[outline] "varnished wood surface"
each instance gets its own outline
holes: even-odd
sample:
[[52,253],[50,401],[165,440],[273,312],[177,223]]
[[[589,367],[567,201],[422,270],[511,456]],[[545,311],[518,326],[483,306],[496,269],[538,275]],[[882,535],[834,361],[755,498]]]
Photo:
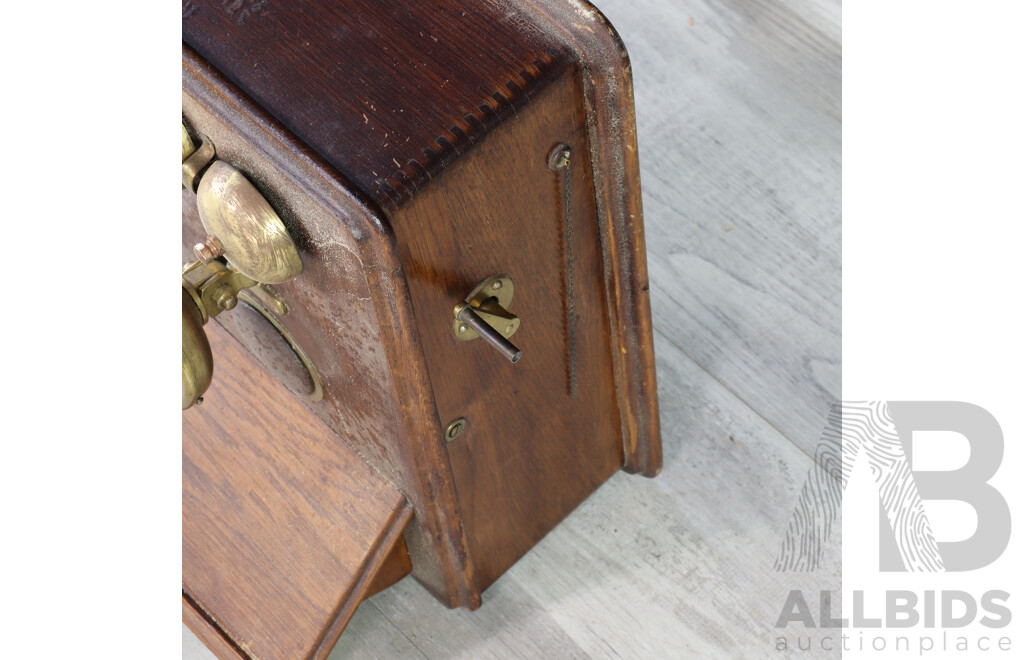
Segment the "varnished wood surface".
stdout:
[[[581,87],[577,76],[563,75],[550,86],[394,216],[393,223],[399,241],[442,426],[462,416],[469,422],[464,432],[447,446],[478,586],[485,589],[623,464],[623,453],[602,273],[599,229],[596,218]],[[452,332],[452,309],[485,277],[507,272],[514,281],[515,295],[509,309],[523,321],[513,340],[522,351],[522,359],[513,365],[481,340],[458,342]],[[562,176],[548,167],[549,154],[561,142],[573,147],[572,233],[566,231]],[[572,305],[565,282],[568,259],[572,259]],[[570,339],[567,315],[571,312],[576,329]],[[569,389],[573,370],[578,385],[574,396]]]
[[571,62],[564,49],[535,29],[513,3],[502,0],[417,2],[409,1],[346,0],[342,2],[306,1],[264,4],[238,22],[246,3],[205,4],[183,20],[183,39],[314,150],[386,208],[415,196],[417,189],[506,118]]
[[573,52],[580,70],[587,110],[587,130],[591,149],[590,166],[594,176],[594,199],[600,230],[607,305],[624,448],[623,470],[654,476],[662,469],[662,455],[657,398],[648,273],[646,257],[631,66],[623,42],[601,13],[589,3],[571,3],[560,0],[524,0],[520,5],[534,20]]
[[[477,607],[481,599],[473,575],[452,480],[411,307],[393,234],[371,200],[360,197],[341,175],[268,116],[186,47],[183,54],[182,109],[194,129],[212,139],[220,156],[240,170],[267,197],[294,237],[304,264],[303,276],[274,288],[288,301],[292,312],[279,319],[309,355],[324,381],[324,398],[318,402],[307,402],[310,408],[406,497],[416,513],[406,536],[416,578],[450,606]],[[183,192],[183,247],[187,250],[205,235],[196,213],[194,195]],[[267,360],[266,351],[248,343],[253,353],[274,371],[281,362]],[[295,379],[278,374],[285,384]]]
[[411,573],[411,562],[404,538],[399,540],[381,566],[372,582],[366,590],[364,598],[368,598],[392,586]]
[[[240,167],[269,197],[294,235],[308,267],[299,279],[279,287],[294,312],[282,319],[318,365],[325,379],[325,400],[311,407],[406,495],[417,513],[409,538],[415,576],[446,603],[474,608],[481,592],[620,466],[654,475],[661,465],[650,328],[628,73],[617,42],[577,51],[583,66],[550,68],[544,86],[502,84],[508,49],[529,42],[566,57],[554,30],[570,24],[573,17],[539,21],[549,35],[509,8],[485,2],[443,19],[438,29],[462,51],[472,51],[480,35],[465,32],[479,21],[500,20],[481,34],[507,33],[486,58],[451,57],[452,90],[441,85],[415,100],[420,113],[457,99],[483,75],[504,90],[479,107],[480,115],[449,131],[457,147],[424,173],[434,180],[413,201],[381,218],[372,200],[348,189],[373,163],[339,161],[330,144],[295,127],[294,115],[309,108],[282,91],[320,79],[323,70],[302,59],[276,58],[270,78],[248,71],[224,52],[252,45],[252,32],[265,31],[260,56],[288,47],[345,56],[352,76],[389,47],[375,38],[372,53],[337,51],[336,40],[313,30],[302,44],[297,37],[310,15],[285,11],[276,18],[227,27],[230,38],[208,40],[216,30],[210,12],[186,16],[185,37],[242,87],[233,86],[187,46],[183,62],[184,110],[194,129],[214,139],[219,156]],[[456,343],[449,330],[451,309],[479,279],[507,271],[516,278],[528,327],[519,336],[531,358],[506,376],[485,346]],[[417,41],[404,5],[375,5],[369,15],[355,2],[342,4],[326,20],[345,29],[357,14],[363,28],[386,31],[388,43]],[[463,442],[448,446],[458,457],[450,470],[439,441],[444,424],[456,415],[476,419]],[[418,75],[388,60],[390,76],[376,75],[366,89],[388,96]],[[571,175],[565,178],[548,167],[553,148],[564,141],[573,147]],[[322,85],[326,103],[334,103],[340,121],[367,134],[333,86]],[[330,298],[333,292],[358,293],[355,315]],[[186,213],[185,246],[203,236],[192,214]],[[416,316],[409,319],[403,280],[406,275]],[[421,354],[430,368],[430,386],[422,381]],[[349,247],[338,264],[331,254],[339,245]],[[434,397],[447,397],[438,419]],[[570,394],[561,385],[565,380],[581,384]],[[562,189],[574,191],[571,205],[562,200]],[[250,348],[260,357],[267,349],[258,341]],[[234,333],[245,343],[253,343],[252,333]],[[331,124],[321,116],[314,123],[320,131]],[[352,267],[357,252],[364,279]],[[283,362],[262,358],[272,370]],[[324,211],[337,210],[336,226]],[[425,27],[438,17],[419,17]],[[460,511],[474,514],[467,526]],[[354,416],[366,421],[353,429]]]
[[182,554],[183,618],[214,648],[229,658],[325,658],[358,604],[381,583],[392,583],[410,570],[401,535],[413,514],[405,500],[254,360],[224,329],[208,324],[209,336],[217,361],[217,377],[202,405],[183,412]]
[[[839,534],[819,575],[777,574],[771,569],[831,401],[839,397],[840,323],[840,4],[832,0],[703,2],[651,0],[602,0],[599,4],[629,48],[634,76],[665,456],[665,470],[653,481],[618,473],[487,591],[484,607],[474,613],[444,609],[408,579],[371,599],[358,610],[331,658],[496,658],[579,657],[774,658],[774,624],[788,589],[839,588]],[[184,657],[208,660],[210,654],[186,631]],[[820,650],[793,657],[827,657]]]

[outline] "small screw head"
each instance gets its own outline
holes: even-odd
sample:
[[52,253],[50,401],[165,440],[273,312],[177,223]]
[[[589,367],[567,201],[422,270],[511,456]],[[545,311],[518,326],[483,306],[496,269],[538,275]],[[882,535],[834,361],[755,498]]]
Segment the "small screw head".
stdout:
[[491,285],[491,289],[496,291],[501,289],[503,285],[501,280],[495,280]]
[[231,287],[226,284],[222,284],[214,293],[212,299],[219,309],[223,311],[227,311],[233,309],[238,303],[237,297]]
[[553,149],[548,158],[548,167],[552,170],[559,170],[568,168],[570,162],[572,150],[567,144],[560,144]]
[[509,324],[507,328],[506,329],[505,334],[511,334],[515,328],[514,324]]
[[467,425],[466,418],[460,417],[450,423],[445,430],[445,440],[448,442],[455,440],[463,431]]
[[466,325],[464,324],[460,324],[457,330],[461,333],[465,333],[468,329]]
[[193,249],[194,254],[198,260],[205,264],[207,264],[223,255],[223,246],[217,237],[209,236],[206,241],[195,245]]

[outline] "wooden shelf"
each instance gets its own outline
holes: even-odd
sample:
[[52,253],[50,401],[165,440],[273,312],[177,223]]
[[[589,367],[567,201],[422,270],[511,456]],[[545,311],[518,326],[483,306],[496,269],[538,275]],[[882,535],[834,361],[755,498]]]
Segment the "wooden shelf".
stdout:
[[360,601],[408,574],[410,566],[402,534],[413,513],[406,500],[355,454],[342,440],[279,383],[219,325],[206,325],[216,362],[216,376],[203,404],[183,413],[182,552],[183,621],[222,658],[326,657]]

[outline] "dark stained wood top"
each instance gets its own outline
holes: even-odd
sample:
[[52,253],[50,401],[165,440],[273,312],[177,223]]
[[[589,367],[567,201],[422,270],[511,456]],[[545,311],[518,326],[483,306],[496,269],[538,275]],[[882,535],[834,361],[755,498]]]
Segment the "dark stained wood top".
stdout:
[[572,61],[569,52],[539,31],[520,10],[502,0],[459,1],[375,0],[310,1],[281,4],[243,0],[232,3],[189,3],[184,12],[183,40],[369,196],[386,208],[398,206],[507,117]]
[[412,516],[405,499],[387,484],[215,322],[206,325],[216,361],[214,381],[202,405],[183,413],[182,574],[185,622],[223,655],[247,658],[325,658],[358,604],[372,591],[397,579],[409,569],[401,534]]

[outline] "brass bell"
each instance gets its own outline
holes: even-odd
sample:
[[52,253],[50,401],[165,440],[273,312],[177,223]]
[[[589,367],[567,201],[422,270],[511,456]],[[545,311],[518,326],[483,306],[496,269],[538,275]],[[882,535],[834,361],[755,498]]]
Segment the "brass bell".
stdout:
[[186,409],[192,406],[206,390],[212,382],[213,362],[211,347],[203,327],[204,322],[199,308],[186,290],[182,290],[183,329],[182,342],[182,408]]
[[260,192],[235,168],[222,161],[214,161],[202,177],[197,192],[199,214],[203,225],[209,235],[218,239],[221,245],[220,249],[234,268],[258,282],[272,284],[287,282],[301,273],[302,263],[294,244],[281,220]]
[[302,273],[302,262],[294,243],[280,218],[263,196],[241,172],[225,162],[216,160],[213,145],[204,137],[197,149],[183,123],[182,128],[182,180],[185,187],[196,190],[199,215],[208,235],[207,241],[194,247],[197,260],[186,264],[182,276],[183,298],[182,370],[182,409],[186,409],[198,402],[212,381],[213,369],[212,352],[203,326],[211,318],[236,306],[240,292],[251,287],[287,282]]

